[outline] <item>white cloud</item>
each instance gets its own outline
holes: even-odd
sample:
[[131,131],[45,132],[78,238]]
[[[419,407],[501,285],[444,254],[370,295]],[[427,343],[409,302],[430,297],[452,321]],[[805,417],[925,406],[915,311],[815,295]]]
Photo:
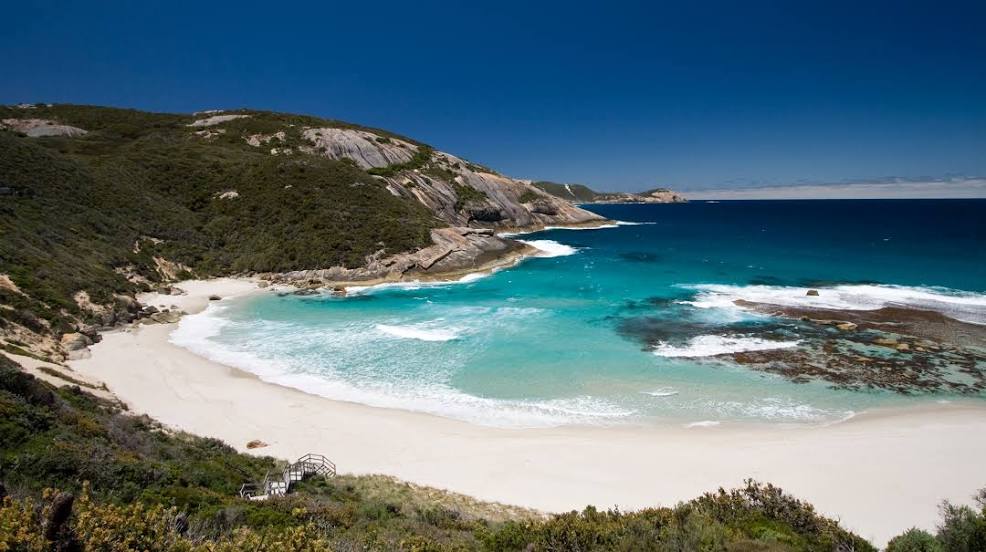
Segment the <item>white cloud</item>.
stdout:
[[933,180],[910,180],[870,181],[824,184],[804,184],[785,186],[770,186],[682,192],[689,199],[726,199],[918,199],[941,198],[986,198],[986,177]]

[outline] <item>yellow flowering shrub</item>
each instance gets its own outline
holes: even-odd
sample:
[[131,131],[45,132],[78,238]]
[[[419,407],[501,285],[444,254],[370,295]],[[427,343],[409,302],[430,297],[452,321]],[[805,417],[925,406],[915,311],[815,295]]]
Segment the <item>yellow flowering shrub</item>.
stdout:
[[[134,503],[123,506],[95,503],[85,485],[80,497],[75,501],[69,527],[69,536],[86,551],[117,552],[141,551],[148,552],[239,552],[243,551],[276,552],[321,552],[331,550],[326,541],[322,539],[313,525],[258,531],[242,526],[216,541],[188,539],[181,531],[182,522],[177,510],[158,505],[150,506]],[[44,493],[45,499],[40,506],[30,499],[18,500],[5,498],[0,509],[0,552],[46,552],[54,547],[44,536],[44,520],[52,499],[57,493],[49,490]]]
[[0,552],[17,551],[43,552],[49,548],[41,532],[41,524],[39,516],[39,510],[32,500],[16,501],[6,496],[0,505]]

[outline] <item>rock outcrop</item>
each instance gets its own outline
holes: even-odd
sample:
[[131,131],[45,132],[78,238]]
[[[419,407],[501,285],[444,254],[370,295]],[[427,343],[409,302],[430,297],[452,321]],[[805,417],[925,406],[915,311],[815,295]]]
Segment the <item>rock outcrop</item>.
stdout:
[[189,124],[190,127],[209,127],[233,120],[250,117],[249,115],[243,114],[229,114],[227,115],[215,115],[205,118],[196,120]]
[[56,121],[44,119],[27,119],[9,118],[0,121],[0,127],[16,131],[31,137],[62,136],[75,137],[87,134],[86,130],[76,127],[57,123]]
[[340,128],[310,128],[303,131],[302,136],[312,144],[314,152],[333,159],[350,159],[363,169],[378,168],[409,162],[418,150],[418,146],[403,140],[391,138],[366,131]]
[[265,276],[274,282],[310,288],[359,283],[368,284],[404,280],[443,278],[466,273],[490,269],[509,264],[521,256],[534,253],[534,249],[526,244],[496,236],[492,230],[463,227],[436,228],[432,233],[433,245],[411,253],[403,253],[382,258],[369,258],[364,266],[356,268],[336,267],[296,271]]
[[528,228],[549,225],[583,225],[603,222],[603,218],[544,192],[533,186],[531,181],[506,177],[447,153],[399,139],[365,130],[324,127],[303,129],[301,136],[312,145],[304,147],[302,151],[337,159],[349,159],[364,169],[396,169],[391,171],[377,171],[378,177],[387,183],[388,190],[394,195],[423,204],[439,218],[451,225],[496,228]]

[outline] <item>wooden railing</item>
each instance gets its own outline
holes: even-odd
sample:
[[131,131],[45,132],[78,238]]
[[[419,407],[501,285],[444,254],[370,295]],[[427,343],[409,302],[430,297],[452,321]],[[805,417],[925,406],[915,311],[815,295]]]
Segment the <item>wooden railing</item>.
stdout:
[[292,483],[298,482],[311,475],[317,475],[327,478],[336,476],[336,465],[323,455],[310,453],[301,457],[295,462],[290,464],[279,474],[272,475],[268,470],[262,483],[258,485],[251,483],[242,484],[239,494],[242,498],[254,500],[266,499],[271,496],[283,496],[289,491]]

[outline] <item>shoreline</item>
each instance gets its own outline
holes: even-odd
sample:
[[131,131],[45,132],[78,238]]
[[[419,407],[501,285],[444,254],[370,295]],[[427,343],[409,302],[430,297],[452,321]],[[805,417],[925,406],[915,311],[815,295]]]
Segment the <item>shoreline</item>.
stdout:
[[[821,426],[792,427],[728,424],[713,427],[653,426],[570,426],[550,428],[512,429],[482,426],[423,413],[388,409],[329,399],[263,381],[254,374],[205,359],[167,341],[177,324],[136,325],[104,334],[103,341],[93,346],[90,357],[69,362],[73,371],[103,383],[134,412],[145,413],[169,427],[223,440],[240,451],[291,459],[311,451],[328,455],[346,472],[361,474],[380,473],[489,500],[553,512],[580,509],[588,504],[626,509],[673,504],[719,488],[739,486],[748,477],[775,484],[878,544],[912,526],[931,528],[937,519],[937,505],[943,498],[966,504],[975,490],[986,484],[978,460],[986,456],[986,441],[968,436],[986,434],[986,407],[964,402],[862,412],[845,422]],[[214,293],[225,299],[277,291],[279,287],[259,288],[255,279],[228,278],[180,283],[187,295],[142,295],[141,303],[175,305],[189,313],[202,312]],[[247,451],[246,442],[258,439],[270,446]]]

